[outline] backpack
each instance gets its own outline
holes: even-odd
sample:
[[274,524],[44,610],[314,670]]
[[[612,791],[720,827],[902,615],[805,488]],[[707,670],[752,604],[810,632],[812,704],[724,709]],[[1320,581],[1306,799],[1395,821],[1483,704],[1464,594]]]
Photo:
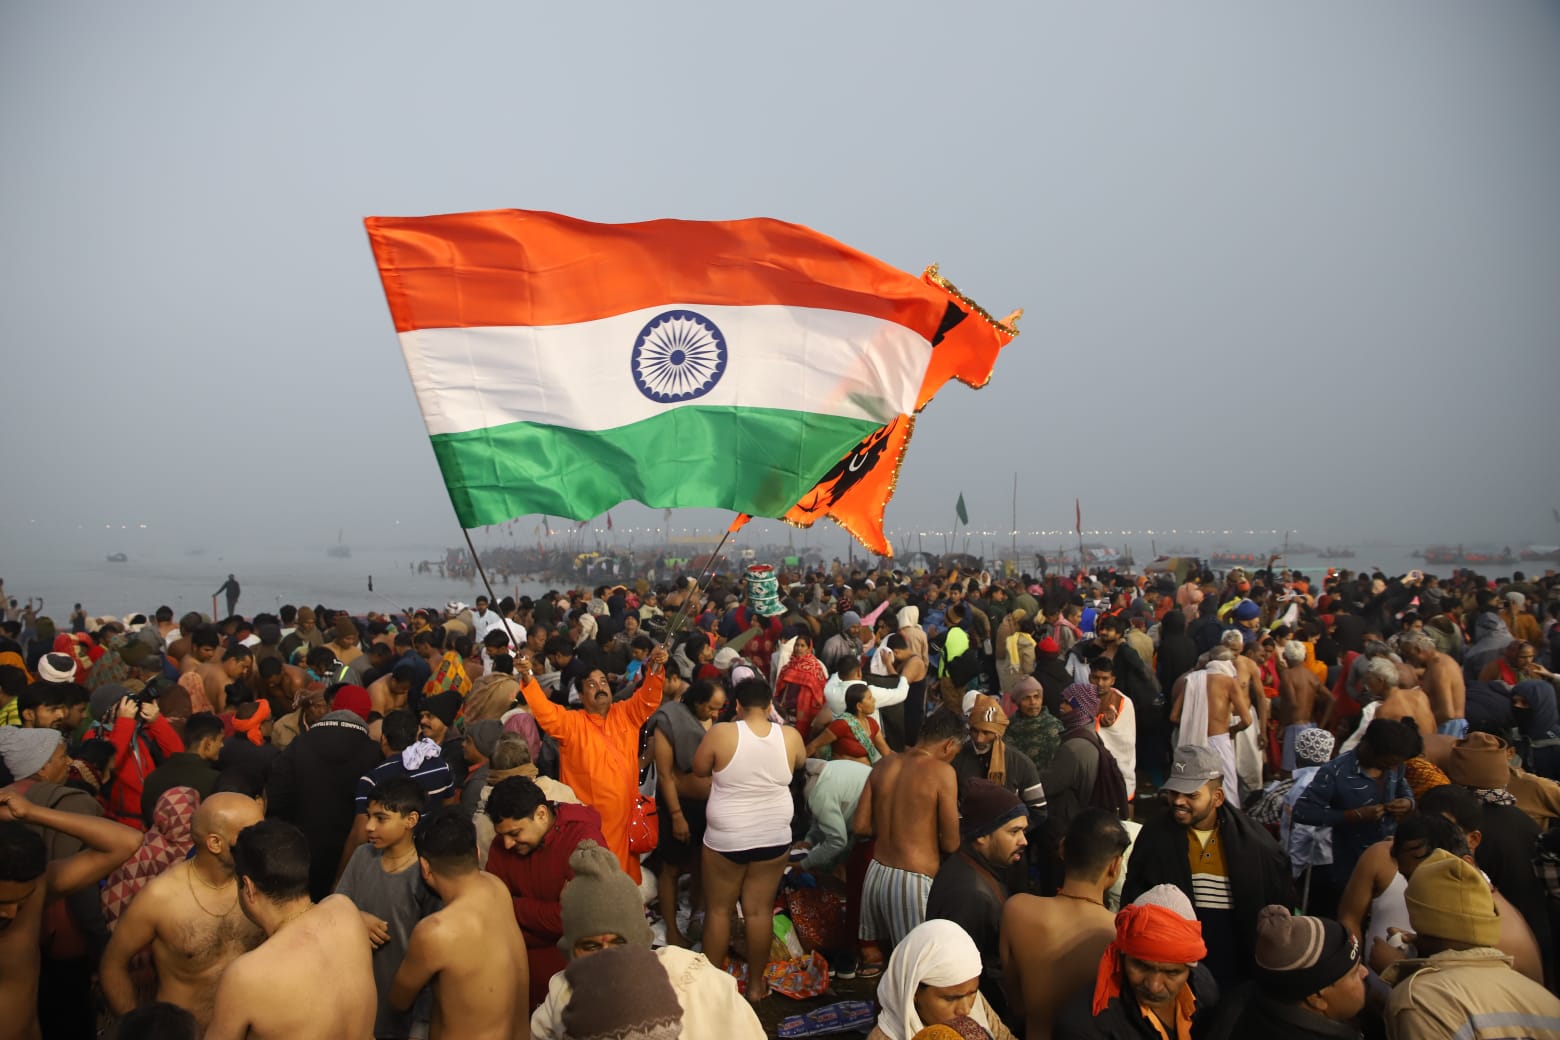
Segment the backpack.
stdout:
[[1118,819],[1129,819],[1130,807],[1125,782],[1118,763],[1094,731],[1086,731],[1085,739],[1095,747],[1098,753],[1098,764],[1094,786],[1087,803],[1088,807],[1097,807],[1114,813]]

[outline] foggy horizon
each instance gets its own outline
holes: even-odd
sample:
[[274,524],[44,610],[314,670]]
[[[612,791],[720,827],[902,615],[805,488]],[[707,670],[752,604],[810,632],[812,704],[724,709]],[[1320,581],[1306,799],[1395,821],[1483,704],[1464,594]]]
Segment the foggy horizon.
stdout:
[[[975,8],[954,27],[934,4],[796,5],[763,13],[702,4],[528,9],[488,2],[441,9],[280,5],[240,10],[149,5],[11,5],[0,12],[0,99],[11,159],[0,171],[6,237],[0,329],[10,382],[3,573],[57,560],[323,550],[339,533],[354,549],[461,545],[362,229],[362,217],[518,207],[607,222],[769,216],[805,224],[915,274],[931,263],[990,312],[1027,311],[984,390],[949,384],[919,417],[885,524],[892,540],[952,530],[960,492],[979,538],[1009,547],[1017,471],[1019,545],[1073,544],[1074,498],[1081,501],[1086,541],[1267,547],[1290,535],[1313,545],[1560,545],[1546,417],[1554,411],[1560,288],[1560,6],[1435,3],[1259,9],[1233,3],[1130,9],[1008,4]],[[828,520],[810,534],[755,520],[743,542],[846,545]],[[660,509],[614,507],[614,534],[660,526]],[[535,516],[508,532],[473,531],[476,544],[534,544]],[[672,526],[722,530],[730,513],[678,509]]]

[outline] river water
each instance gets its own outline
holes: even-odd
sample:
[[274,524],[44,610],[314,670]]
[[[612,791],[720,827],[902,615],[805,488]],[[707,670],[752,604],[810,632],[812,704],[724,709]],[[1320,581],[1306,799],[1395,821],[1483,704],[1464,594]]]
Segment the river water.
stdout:
[[[319,549],[237,551],[222,553],[149,555],[114,564],[100,556],[50,559],[22,556],[9,560],[0,574],[8,597],[42,596],[47,614],[62,622],[75,602],[81,602],[89,615],[123,615],[167,605],[177,614],[190,610],[211,611],[212,595],[230,573],[235,573],[243,589],[237,609],[246,615],[275,610],[283,603],[320,604],[359,612],[439,605],[455,598],[469,603],[482,589],[478,579],[442,579],[435,570],[420,575],[415,569],[417,561],[443,559],[444,547],[418,546],[395,549],[356,548],[350,558],[332,558]],[[1329,561],[1306,556],[1295,556],[1288,564],[1316,578],[1332,567],[1399,574],[1423,564],[1408,546],[1357,547],[1355,559]],[[537,596],[548,589],[549,583],[513,579],[496,594]],[[1139,565],[1150,559],[1149,545],[1131,546]],[[1546,565],[1518,563],[1515,568],[1542,574]],[[1450,574],[1451,567],[1428,567],[1430,573]],[[1034,562],[1032,554],[1024,554],[1025,569]],[[1510,568],[1493,568],[1489,574],[1509,573]]]

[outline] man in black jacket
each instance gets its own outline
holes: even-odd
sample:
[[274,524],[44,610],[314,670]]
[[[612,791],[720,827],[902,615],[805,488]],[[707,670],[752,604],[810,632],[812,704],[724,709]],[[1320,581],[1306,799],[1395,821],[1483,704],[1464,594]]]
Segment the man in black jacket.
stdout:
[[1271,835],[1235,808],[1224,803],[1223,766],[1217,754],[1204,746],[1182,746],[1176,750],[1169,778],[1161,789],[1171,811],[1145,824],[1136,841],[1123,889],[1124,904],[1156,885],[1173,884],[1192,899],[1209,953],[1204,963],[1223,989],[1249,978],[1258,916],[1265,905],[1291,903],[1293,888],[1288,859]]
[[317,901],[332,893],[342,850],[353,823],[356,781],[381,761],[380,749],[368,735],[365,719],[356,710],[332,710],[287,745],[274,764],[268,784],[268,816],[293,822],[307,837],[310,850],[310,894]]
[[944,861],[928,893],[926,919],[943,918],[959,924],[977,944],[985,966],[979,989],[1001,1018],[1009,1018],[1002,983],[1000,948],[1000,925],[1009,891],[1004,879],[1023,858],[1027,843],[1028,812],[1017,794],[1000,785],[979,778],[966,781],[960,796],[961,847]]

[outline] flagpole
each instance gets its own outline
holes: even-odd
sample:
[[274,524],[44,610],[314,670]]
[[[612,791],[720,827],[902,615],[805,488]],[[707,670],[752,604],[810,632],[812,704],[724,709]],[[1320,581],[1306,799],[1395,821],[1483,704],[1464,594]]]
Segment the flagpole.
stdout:
[[[694,591],[700,591],[706,578],[712,571],[721,550],[732,532],[731,528],[727,529],[713,551],[710,553],[704,568],[695,582]],[[687,608],[693,597],[691,593],[685,597],[677,613],[668,627],[666,643],[669,646],[686,618]]]
[[1080,559],[1079,563],[1080,569],[1086,570],[1082,537],[1081,524],[1081,504],[1078,499],[1075,499],[1075,521],[1077,533],[1078,544],[1078,548]]
[[1018,563],[1017,542],[1017,505],[1018,483],[1018,474],[1015,470],[1014,479],[1013,502],[1013,516],[1012,547],[1014,567],[1014,576],[1016,577],[1020,570]]
[[[462,532],[468,546],[473,562],[478,573],[488,594],[489,603],[495,610],[501,601],[495,594],[482,566],[480,560],[469,533],[468,529],[462,528]],[[510,632],[506,622],[506,632]]]

